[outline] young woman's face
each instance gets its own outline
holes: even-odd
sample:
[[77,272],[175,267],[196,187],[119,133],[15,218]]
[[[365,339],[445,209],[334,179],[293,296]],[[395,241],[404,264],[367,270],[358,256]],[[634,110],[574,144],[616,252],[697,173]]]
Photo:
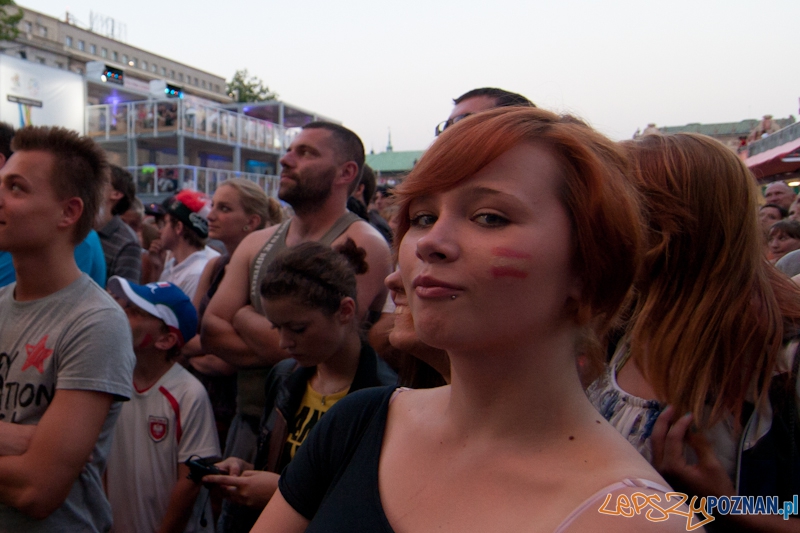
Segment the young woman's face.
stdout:
[[256,229],[248,223],[249,217],[244,210],[238,191],[233,186],[220,186],[216,191],[212,199],[211,210],[208,215],[208,229],[209,237],[224,242],[233,240],[237,242]]
[[800,205],[796,199],[791,205],[789,209],[789,215],[787,218],[791,220],[800,221]]
[[324,362],[341,348],[349,331],[349,326],[341,321],[338,314],[329,315],[318,309],[310,307],[290,296],[276,299],[261,299],[266,316],[272,323],[274,328],[278,330],[280,338],[280,347],[284,349],[304,367],[314,366]]
[[399,254],[400,271],[418,335],[423,342],[441,349],[490,347],[506,342],[525,342],[532,335],[545,335],[573,320],[567,313],[567,300],[580,298],[580,284],[571,266],[571,223],[567,212],[557,196],[560,183],[558,163],[546,149],[535,145],[525,144],[514,147],[451,190],[412,200],[409,212],[411,224],[400,245]]
[[759,212],[759,220],[762,230],[766,234],[768,232],[772,225],[781,220],[782,220],[781,214],[779,210],[773,207],[762,207]]
[[774,259],[778,259],[792,251],[800,249],[800,239],[798,239],[791,237],[782,231],[778,231],[776,230],[771,233],[768,245]]

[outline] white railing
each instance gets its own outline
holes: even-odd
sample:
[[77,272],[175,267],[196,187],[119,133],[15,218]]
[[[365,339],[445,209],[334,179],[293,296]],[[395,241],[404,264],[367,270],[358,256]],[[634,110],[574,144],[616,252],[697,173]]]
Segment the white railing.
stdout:
[[277,197],[279,182],[279,176],[259,174],[185,165],[146,165],[135,167],[126,167],[133,175],[136,183],[137,195],[155,196],[172,195],[183,189],[194,189],[212,195],[219,185],[225,181],[235,177],[247,179],[255,183],[266,192],[268,196]]
[[85,116],[85,129],[89,136],[97,140],[108,140],[141,136],[173,136],[179,133],[188,138],[195,138],[262,151],[278,153],[290,142],[294,132],[276,124],[212,106],[200,105],[181,99],[167,99],[87,106]]
[[778,131],[760,139],[752,142],[747,146],[749,158],[758,154],[777,147],[800,138],[800,122],[796,122]]

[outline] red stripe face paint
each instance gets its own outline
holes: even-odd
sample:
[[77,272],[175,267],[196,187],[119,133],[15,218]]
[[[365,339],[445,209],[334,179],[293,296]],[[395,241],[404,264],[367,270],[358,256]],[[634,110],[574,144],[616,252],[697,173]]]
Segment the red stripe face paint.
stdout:
[[518,269],[512,267],[506,266],[495,266],[497,267],[492,267],[490,271],[493,277],[497,278],[506,277],[514,278],[519,279],[524,279],[528,277],[528,273]]
[[506,277],[518,279],[524,279],[528,277],[528,272],[522,269],[526,266],[527,260],[531,258],[530,254],[516,250],[500,247],[495,247],[490,251],[494,257],[490,271],[493,278],[501,278]]
[[153,339],[151,335],[149,333],[145,334],[142,340],[136,348],[137,349],[143,348],[147,346],[152,343]]
[[531,255],[530,254],[507,248],[500,247],[496,247],[491,250],[493,256],[500,257],[518,259],[530,259]]

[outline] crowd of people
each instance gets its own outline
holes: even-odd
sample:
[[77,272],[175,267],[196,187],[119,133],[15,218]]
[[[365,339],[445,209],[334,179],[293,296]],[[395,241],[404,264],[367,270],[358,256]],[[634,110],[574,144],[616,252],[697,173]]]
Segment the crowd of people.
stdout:
[[539,109],[525,97],[496,88],[480,88],[456,98],[450,116],[435,127],[437,138],[398,188],[378,186],[358,135],[341,125],[315,121],[304,126],[281,158],[279,202],[245,178],[223,181],[211,197],[185,189],[159,204],[142,205],[132,178],[87,137],[57,127],[0,128],[0,531],[228,532],[373,531],[683,531],[703,526],[710,531],[800,531],[798,517],[715,511],[704,503],[737,496],[778,497],[782,507],[800,492],[799,401],[800,269],[800,212],[795,191],[781,180],[759,193],[754,178],[735,153],[711,138],[696,134],[648,135],[615,143],[578,118]]

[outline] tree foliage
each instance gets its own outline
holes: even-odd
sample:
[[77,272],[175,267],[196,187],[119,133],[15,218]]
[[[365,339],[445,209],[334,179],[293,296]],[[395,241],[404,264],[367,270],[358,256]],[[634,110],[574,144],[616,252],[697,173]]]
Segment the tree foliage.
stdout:
[[276,99],[278,95],[270,90],[259,77],[249,75],[247,68],[236,71],[232,78],[227,84],[227,93],[237,102],[256,102],[272,100]]
[[17,6],[13,0],[0,0],[0,41],[13,41],[18,37],[19,33],[18,25],[23,17],[23,11]]

